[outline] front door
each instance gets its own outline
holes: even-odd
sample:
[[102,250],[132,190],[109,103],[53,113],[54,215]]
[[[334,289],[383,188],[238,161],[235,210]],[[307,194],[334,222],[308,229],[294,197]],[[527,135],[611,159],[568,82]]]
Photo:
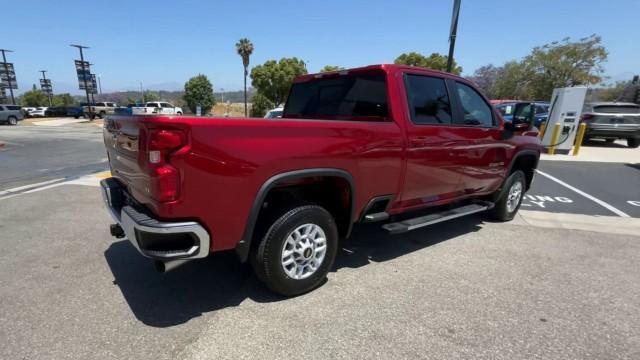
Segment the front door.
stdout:
[[473,87],[461,82],[451,80],[447,83],[454,94],[457,111],[453,112],[454,116],[452,122],[459,136],[468,140],[464,148],[459,149],[460,156],[464,157],[464,164],[461,168],[461,188],[467,194],[485,193],[499,187],[508,164],[505,164],[509,150],[513,146],[502,140],[502,131],[499,127],[498,120],[491,105]]

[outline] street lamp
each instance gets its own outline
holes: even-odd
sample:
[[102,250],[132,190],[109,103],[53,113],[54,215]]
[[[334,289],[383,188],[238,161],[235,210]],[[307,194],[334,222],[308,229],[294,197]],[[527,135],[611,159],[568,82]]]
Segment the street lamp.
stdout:
[[12,103],[14,105],[15,105],[15,101],[12,84],[11,83],[11,75],[10,75],[5,53],[8,52],[13,52],[12,50],[2,49],[0,49],[0,53],[2,51],[3,63],[5,69],[5,73],[7,77],[8,89],[9,87]]
[[[47,88],[47,94],[49,102],[49,105],[51,108],[52,104],[52,89]],[[40,71],[42,74],[42,79],[45,81],[43,82],[46,86],[46,77],[45,73],[48,72],[45,70],[40,70]],[[42,89],[42,84],[41,87]]]
[[79,49],[80,55],[81,67],[83,75],[83,82],[85,90],[87,103],[89,110],[89,115],[91,119],[93,119],[93,115],[91,112],[91,101],[89,95],[89,89],[87,85],[87,74],[85,66],[85,63],[83,55],[83,49],[89,49],[89,47],[75,44],[71,44],[70,47],[75,47]]
[[449,40],[450,44],[448,56],[447,61],[447,72],[452,72],[454,50],[455,46],[455,42],[457,34],[457,28],[460,9],[461,4],[461,0],[454,0],[454,3],[451,23],[450,36]]

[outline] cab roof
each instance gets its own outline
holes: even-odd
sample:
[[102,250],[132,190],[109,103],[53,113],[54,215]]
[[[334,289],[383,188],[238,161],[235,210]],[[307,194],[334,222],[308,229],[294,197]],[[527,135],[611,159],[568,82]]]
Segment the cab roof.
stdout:
[[319,73],[307,74],[296,77],[293,82],[295,83],[308,81],[313,79],[320,78],[327,76],[344,75],[354,72],[364,72],[381,70],[388,74],[410,71],[423,73],[427,75],[435,75],[440,77],[444,77],[463,80],[467,83],[467,80],[459,76],[442,71],[426,68],[413,66],[393,64],[375,64],[366,66]]

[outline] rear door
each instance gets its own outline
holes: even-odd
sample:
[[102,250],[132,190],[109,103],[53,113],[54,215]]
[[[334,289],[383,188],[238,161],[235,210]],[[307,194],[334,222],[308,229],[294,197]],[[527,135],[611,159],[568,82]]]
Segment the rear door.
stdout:
[[505,173],[508,149],[510,145],[502,139],[502,131],[499,125],[499,121],[490,103],[471,85],[458,81],[448,80],[449,88],[452,90],[456,105],[452,122],[456,135],[465,140],[458,143],[463,147],[457,149],[457,154],[460,158],[461,189],[467,194],[476,194],[491,191],[499,186]]
[[406,130],[407,142],[407,162],[404,186],[401,196],[401,206],[410,208],[439,203],[460,196],[460,168],[463,164],[464,158],[460,157],[458,149],[465,148],[467,140],[459,134],[452,125],[453,112],[451,99],[445,79],[416,73],[405,73],[404,77],[409,119]]

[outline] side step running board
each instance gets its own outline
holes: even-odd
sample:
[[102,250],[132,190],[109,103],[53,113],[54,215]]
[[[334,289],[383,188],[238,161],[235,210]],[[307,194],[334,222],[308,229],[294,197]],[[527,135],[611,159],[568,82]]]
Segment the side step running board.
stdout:
[[491,209],[494,205],[493,203],[484,201],[475,201],[474,203],[456,208],[423,216],[383,225],[382,228],[393,234],[399,234],[430,225],[441,222],[476,213]]
[[386,212],[377,212],[379,213],[374,213],[365,215],[364,218],[364,222],[374,222],[386,220],[389,218],[389,214]]

